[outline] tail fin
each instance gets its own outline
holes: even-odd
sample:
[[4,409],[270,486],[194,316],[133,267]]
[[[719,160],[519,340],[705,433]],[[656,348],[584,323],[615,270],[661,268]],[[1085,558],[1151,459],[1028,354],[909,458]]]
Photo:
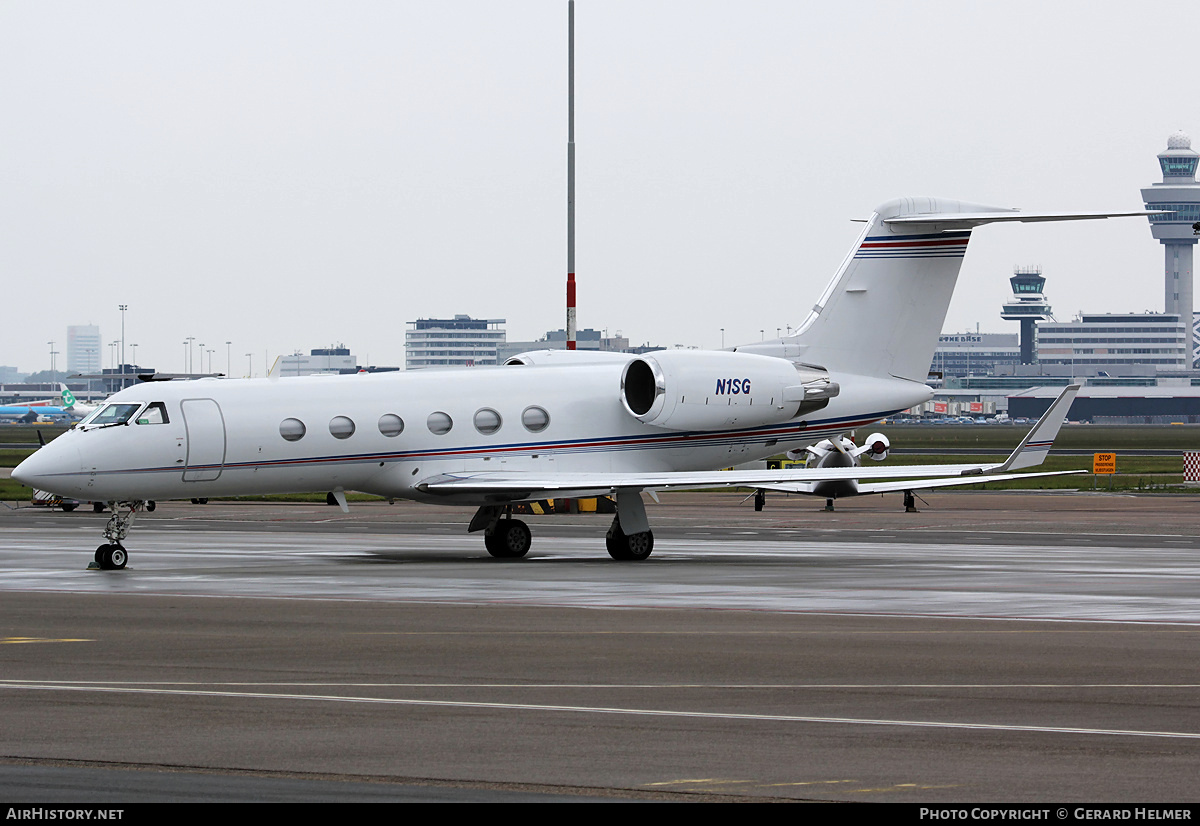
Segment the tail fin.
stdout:
[[[876,209],[859,241],[795,337],[803,360],[839,371],[884,378],[895,377],[925,382],[970,237],[971,226],[957,226],[959,215],[1010,212],[1006,210],[932,198],[906,198],[887,202]],[[926,217],[931,223],[911,224],[889,223],[894,218]]]
[[1064,389],[1005,462],[994,469],[995,474],[1040,465],[1048,453],[1081,386],[1073,383]]
[[892,377],[925,382],[973,227],[991,222],[1077,220],[1149,214],[1144,212],[1106,213],[1029,213],[950,200],[922,197],[892,200],[876,208],[858,242],[797,333],[778,342],[735,348],[740,351],[769,353],[823,366],[829,370],[883,378]]

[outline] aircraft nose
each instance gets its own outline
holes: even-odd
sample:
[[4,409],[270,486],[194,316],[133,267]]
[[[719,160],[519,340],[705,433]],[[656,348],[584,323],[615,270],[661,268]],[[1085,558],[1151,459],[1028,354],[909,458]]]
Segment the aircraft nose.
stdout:
[[56,445],[52,441],[50,445],[44,446],[20,463],[12,472],[12,478],[22,484],[32,488],[62,495],[70,495],[79,483],[79,473],[81,465],[79,450],[73,445]]

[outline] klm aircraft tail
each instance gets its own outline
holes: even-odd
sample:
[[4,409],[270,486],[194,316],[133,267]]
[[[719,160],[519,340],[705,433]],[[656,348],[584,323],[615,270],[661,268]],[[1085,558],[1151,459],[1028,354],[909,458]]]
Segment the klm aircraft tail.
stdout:
[[797,333],[777,341],[736,348],[740,351],[769,353],[824,367],[831,371],[883,378],[893,377],[924,383],[973,228],[992,222],[1075,220],[1140,215],[1146,212],[1034,214],[944,199],[917,197],[892,200],[876,208],[859,240]]

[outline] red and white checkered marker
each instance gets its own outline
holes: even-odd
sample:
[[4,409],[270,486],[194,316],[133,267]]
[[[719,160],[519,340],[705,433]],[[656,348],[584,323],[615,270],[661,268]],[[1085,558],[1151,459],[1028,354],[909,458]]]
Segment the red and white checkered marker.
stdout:
[[1200,482],[1200,451],[1184,451],[1184,482]]

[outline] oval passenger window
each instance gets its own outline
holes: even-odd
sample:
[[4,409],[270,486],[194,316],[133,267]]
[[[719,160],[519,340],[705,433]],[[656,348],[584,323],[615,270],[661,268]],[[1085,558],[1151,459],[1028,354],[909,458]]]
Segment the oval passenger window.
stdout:
[[429,415],[427,422],[428,429],[436,435],[442,435],[449,432],[453,426],[453,422],[450,416],[444,412],[438,411]]
[[404,431],[404,422],[398,415],[392,414],[385,414],[379,418],[378,426],[379,430],[384,436],[391,437],[395,437]]
[[294,442],[300,440],[306,434],[306,427],[300,420],[293,418],[289,418],[281,422],[279,429],[280,434],[285,440]]

